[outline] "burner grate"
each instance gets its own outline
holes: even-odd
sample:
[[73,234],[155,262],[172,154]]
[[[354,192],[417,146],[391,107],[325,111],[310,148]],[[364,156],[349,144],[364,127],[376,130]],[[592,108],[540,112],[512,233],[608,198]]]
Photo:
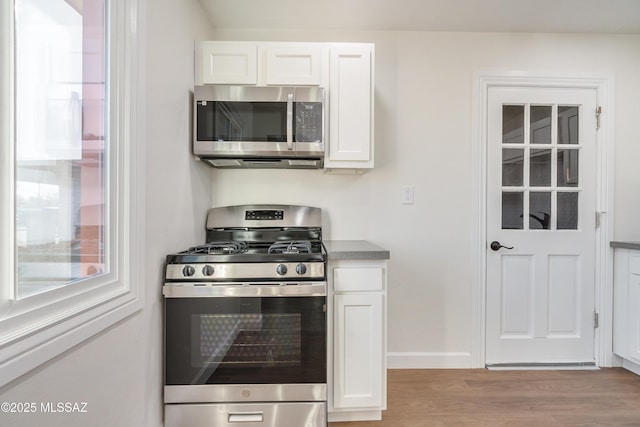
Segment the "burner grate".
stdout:
[[271,245],[268,249],[268,254],[298,254],[305,253],[309,254],[312,253],[312,245],[310,241],[284,241],[282,242],[277,242]]
[[234,254],[243,253],[247,251],[248,247],[247,243],[242,241],[227,241],[223,242],[211,242],[204,245],[197,246],[189,248],[185,253],[192,254],[205,254],[209,255],[222,254]]

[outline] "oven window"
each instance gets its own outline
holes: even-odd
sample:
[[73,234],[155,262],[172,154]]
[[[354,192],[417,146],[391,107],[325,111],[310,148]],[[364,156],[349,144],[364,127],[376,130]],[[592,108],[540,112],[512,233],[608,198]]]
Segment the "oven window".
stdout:
[[238,366],[255,367],[268,366],[273,367],[300,366],[302,356],[301,352],[302,334],[301,314],[259,314],[202,314],[192,315],[192,366],[197,367]]
[[165,328],[166,352],[166,385],[216,384],[326,383],[326,328],[325,297],[225,297],[221,298],[170,298],[166,300],[166,324]]

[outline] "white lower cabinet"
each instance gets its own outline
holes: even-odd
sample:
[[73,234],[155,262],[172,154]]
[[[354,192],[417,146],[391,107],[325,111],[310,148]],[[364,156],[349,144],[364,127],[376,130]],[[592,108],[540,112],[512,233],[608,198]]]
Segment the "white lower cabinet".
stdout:
[[382,380],[381,376],[383,355],[381,346],[382,338],[382,312],[383,298],[380,293],[339,294],[334,296],[335,309],[334,318],[335,322],[334,329],[334,408],[382,407]]
[[329,327],[333,333],[329,343],[328,365],[329,369],[329,388],[328,417],[329,421],[379,420],[386,405],[386,261],[356,260],[329,261]]
[[640,250],[622,249],[616,249],[614,257],[614,334],[613,341],[614,353],[623,358],[623,366],[640,375]]

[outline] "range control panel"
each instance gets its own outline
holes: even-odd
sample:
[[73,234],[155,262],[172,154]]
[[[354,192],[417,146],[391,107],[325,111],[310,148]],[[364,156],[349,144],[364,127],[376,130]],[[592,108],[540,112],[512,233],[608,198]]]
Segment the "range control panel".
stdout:
[[245,213],[245,220],[283,220],[284,216],[284,210],[247,210]]

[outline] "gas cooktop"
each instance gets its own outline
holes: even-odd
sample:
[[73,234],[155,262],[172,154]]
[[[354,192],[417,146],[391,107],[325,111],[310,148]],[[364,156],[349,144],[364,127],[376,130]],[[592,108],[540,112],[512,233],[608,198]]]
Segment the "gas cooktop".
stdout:
[[325,277],[324,264],[327,258],[322,240],[320,208],[283,205],[244,205],[209,209],[207,220],[206,243],[167,256],[165,278],[170,281],[262,280],[279,280],[283,279],[310,280]]

